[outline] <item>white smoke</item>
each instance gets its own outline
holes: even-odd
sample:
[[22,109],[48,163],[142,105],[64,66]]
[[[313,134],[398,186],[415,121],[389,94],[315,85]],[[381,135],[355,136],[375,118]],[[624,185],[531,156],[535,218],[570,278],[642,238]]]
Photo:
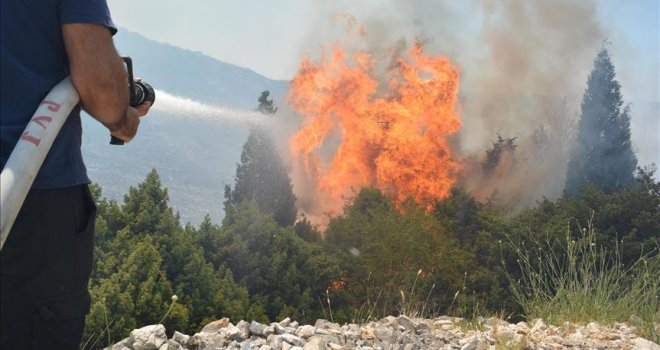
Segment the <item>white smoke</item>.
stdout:
[[[365,50],[375,53],[400,49],[416,42],[423,42],[426,54],[446,56],[461,69],[460,109],[463,125],[455,141],[455,151],[465,159],[466,167],[463,182],[478,198],[485,199],[498,191],[500,200],[509,204],[529,204],[543,196],[552,198],[560,195],[563,189],[568,155],[587,77],[592,67],[592,61],[605,37],[596,16],[594,1],[551,0],[545,1],[499,0],[475,0],[471,2],[432,0],[397,0],[388,2],[353,2],[346,1],[324,2],[319,5],[319,14],[314,33],[310,33],[304,53],[313,59],[319,55],[321,46],[329,47],[338,40],[349,49]],[[517,137],[516,159],[506,171],[484,175],[479,164],[499,132],[504,138]],[[364,37],[353,36],[346,40],[346,29],[357,24],[362,24],[366,33]],[[537,144],[539,132],[543,135],[543,144]]]

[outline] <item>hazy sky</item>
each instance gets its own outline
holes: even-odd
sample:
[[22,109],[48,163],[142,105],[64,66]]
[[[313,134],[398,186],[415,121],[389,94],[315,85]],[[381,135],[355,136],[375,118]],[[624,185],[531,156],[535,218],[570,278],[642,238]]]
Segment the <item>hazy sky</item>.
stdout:
[[[343,1],[299,0],[139,0],[108,0],[114,21],[120,27],[142,34],[148,38],[204,53],[220,60],[249,68],[268,77],[278,79],[290,79],[294,74],[302,56],[318,49],[323,42],[315,43],[313,38],[321,36],[316,32],[326,30],[318,23],[326,23],[331,16],[338,11],[371,17],[386,16],[406,2],[401,0]],[[646,144],[639,147],[643,163],[660,162],[660,62],[660,0],[602,0],[596,2],[597,18],[606,37],[612,43],[610,47],[625,101],[633,103],[633,139],[645,139]],[[457,13],[452,30],[469,32],[479,28],[479,19],[474,14],[469,1],[452,1],[449,6]],[[644,115],[636,120],[635,111]],[[424,14],[430,18],[434,14]],[[441,37],[442,33],[432,34]]]

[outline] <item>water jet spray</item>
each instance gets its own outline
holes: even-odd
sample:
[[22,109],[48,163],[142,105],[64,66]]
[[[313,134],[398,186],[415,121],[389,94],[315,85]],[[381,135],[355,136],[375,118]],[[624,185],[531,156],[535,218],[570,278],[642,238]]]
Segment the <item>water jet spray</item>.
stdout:
[[183,117],[199,117],[209,120],[219,120],[236,123],[253,123],[262,124],[270,118],[264,118],[263,114],[257,111],[245,109],[236,109],[211,105],[183,97],[174,95],[165,91],[159,90],[155,90],[159,97],[159,104],[155,106],[152,110],[160,111],[165,113],[174,114]]

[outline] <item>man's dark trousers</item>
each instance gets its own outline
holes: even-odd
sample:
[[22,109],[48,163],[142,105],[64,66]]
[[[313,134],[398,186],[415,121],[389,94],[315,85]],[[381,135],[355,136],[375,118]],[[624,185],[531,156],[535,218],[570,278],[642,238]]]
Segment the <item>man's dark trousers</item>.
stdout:
[[0,254],[1,318],[0,349],[79,349],[84,325],[84,319],[90,307],[90,297],[87,289],[92,267],[94,226],[96,207],[92,199],[87,185],[56,189],[33,189],[29,193]]

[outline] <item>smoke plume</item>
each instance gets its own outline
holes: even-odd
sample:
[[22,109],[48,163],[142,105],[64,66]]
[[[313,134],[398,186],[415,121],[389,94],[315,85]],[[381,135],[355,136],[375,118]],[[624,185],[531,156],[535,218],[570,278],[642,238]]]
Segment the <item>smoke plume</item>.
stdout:
[[[452,141],[454,150],[465,162],[460,182],[479,199],[494,198],[507,205],[528,205],[544,196],[552,198],[561,194],[564,186],[567,160],[586,79],[596,52],[603,40],[603,33],[597,19],[593,1],[554,0],[550,1],[493,0],[477,0],[470,3],[431,0],[417,1],[400,0],[386,3],[325,2],[320,4],[317,25],[301,55],[314,60],[322,55],[320,47],[330,48],[333,42],[341,41],[349,51],[366,51],[378,55],[405,50],[415,43],[422,43],[428,53],[444,55],[460,67],[461,85],[458,105],[462,121],[462,127]],[[498,158],[498,165],[485,172],[486,151],[496,143],[500,135],[505,139],[515,139],[515,147]],[[304,201],[311,201],[308,188],[292,173],[296,195]],[[297,128],[294,123],[281,125],[278,129],[288,135]],[[280,150],[287,150],[282,141]]]
[[592,2],[551,1],[481,1],[477,5],[483,17],[479,39],[485,52],[471,60],[475,65],[465,67],[464,94],[464,127],[459,143],[466,154],[479,154],[495,137],[498,132],[507,137],[518,137],[519,145],[513,155],[517,161],[493,176],[475,171],[469,173],[467,185],[476,196],[483,198],[497,191],[499,198],[508,204],[526,205],[542,196],[555,197],[563,191],[569,148],[574,137],[572,133],[588,73],[595,53],[602,40],[602,33],[595,17],[595,9]]

